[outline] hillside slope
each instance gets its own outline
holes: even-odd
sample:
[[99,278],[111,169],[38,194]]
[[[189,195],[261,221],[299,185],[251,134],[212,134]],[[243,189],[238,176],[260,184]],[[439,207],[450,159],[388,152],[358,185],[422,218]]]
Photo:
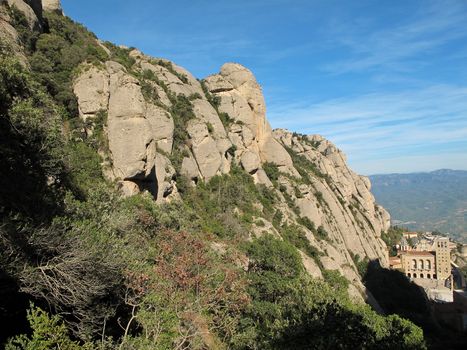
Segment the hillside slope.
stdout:
[[[112,164],[107,170],[108,176],[119,183],[124,194],[131,195],[148,189],[160,203],[178,198],[178,179],[188,180],[190,185],[209,180],[215,176],[229,173],[233,165],[241,166],[258,183],[272,190],[281,204],[276,207],[282,218],[280,224],[299,224],[300,218],[307,218],[316,228],[321,227],[328,233],[327,240],[319,240],[308,228],[303,228],[313,245],[321,252],[330,251],[319,260],[334,269],[342,269],[346,266],[354,267],[349,251],[363,258],[378,259],[386,265],[385,246],[379,237],[389,224],[389,217],[383,208],[377,206],[369,190],[370,185],[368,180],[353,173],[345,164],[345,156],[328,141],[317,135],[312,136],[296,135],[284,130],[272,131],[266,119],[264,99],[260,88],[251,72],[241,65],[228,63],[223,66],[220,74],[209,77],[200,83],[187,71],[171,62],[146,56],[135,49],[126,53],[135,61],[129,68],[110,60],[105,63],[105,67],[85,66],[75,81],[74,91],[77,96],[81,118],[91,124],[99,113],[107,116],[108,155]],[[342,273],[358,284],[358,278],[350,268]],[[266,173],[268,168],[276,168],[274,184]],[[260,210],[259,215],[271,227],[270,219]],[[146,85],[152,89],[146,99],[142,90]]]
[[437,230],[444,233],[448,233],[457,240],[466,242],[467,236],[467,171],[442,170],[425,173],[399,174],[378,175],[370,176],[373,186],[373,191],[378,201],[388,209],[395,223],[400,222],[411,229],[425,231],[432,231]]
[[7,0],[0,4],[0,102],[1,126],[0,247],[1,317],[10,321],[0,341],[8,341],[9,348],[56,347],[71,349],[90,348],[113,349],[287,349],[361,346],[371,348],[424,348],[422,330],[398,316],[383,317],[375,313],[363,301],[376,303],[362,284],[361,275],[370,259],[387,265],[386,247],[380,235],[389,227],[389,214],[373,200],[369,180],[348,169],[344,154],[328,141],[317,135],[300,135],[284,130],[271,130],[261,89],[251,71],[237,63],[225,63],[218,73],[199,81],[186,70],[167,60],[150,57],[136,50],[101,42],[84,27],[63,16],[59,1],[39,1]]

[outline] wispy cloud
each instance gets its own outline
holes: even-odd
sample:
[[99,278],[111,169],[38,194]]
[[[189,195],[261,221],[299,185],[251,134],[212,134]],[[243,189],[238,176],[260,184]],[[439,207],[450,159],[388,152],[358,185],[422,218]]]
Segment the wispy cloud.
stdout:
[[439,2],[426,1],[417,13],[407,15],[405,23],[396,24],[392,23],[390,28],[373,28],[364,25],[358,26],[354,24],[341,24],[334,27],[332,37],[337,38],[336,42],[346,48],[349,54],[348,58],[324,65],[323,69],[334,74],[338,74],[356,71],[366,71],[380,68],[391,69],[395,71],[406,71],[423,64],[427,56],[433,51],[450,42],[467,37],[467,7],[465,1],[451,1]]
[[[410,157],[425,155],[429,158],[441,152],[467,154],[467,87],[442,85],[435,85],[422,90],[391,93],[378,93],[330,100],[315,104],[272,105],[269,109],[269,118],[274,127],[284,127],[308,134],[322,134],[336,144],[348,154],[351,161],[358,171],[367,172],[381,172],[377,169],[371,169],[370,165],[390,160],[394,165],[399,157]],[[457,167],[462,166],[467,169],[467,163],[457,163]],[[419,165],[412,163],[412,169],[416,170]]]

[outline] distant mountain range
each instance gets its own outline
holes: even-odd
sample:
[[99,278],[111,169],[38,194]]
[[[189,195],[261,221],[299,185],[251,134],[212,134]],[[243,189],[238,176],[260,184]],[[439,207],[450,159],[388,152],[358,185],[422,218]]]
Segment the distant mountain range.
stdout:
[[431,231],[435,230],[446,233],[457,240],[467,242],[467,171],[443,169],[431,172],[423,173],[395,174],[373,175],[369,177],[372,183],[372,191],[378,203],[382,205],[390,212],[393,224],[403,226],[415,230],[424,230]]

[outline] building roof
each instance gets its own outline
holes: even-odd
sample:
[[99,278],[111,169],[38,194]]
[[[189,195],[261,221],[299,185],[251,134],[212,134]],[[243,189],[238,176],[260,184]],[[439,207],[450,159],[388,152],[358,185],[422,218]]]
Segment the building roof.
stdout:
[[435,254],[434,253],[426,251],[407,251],[405,252],[401,252],[401,255],[421,256],[433,256],[434,258]]
[[402,233],[404,237],[410,238],[417,237],[418,235],[418,233],[416,232],[404,232]]

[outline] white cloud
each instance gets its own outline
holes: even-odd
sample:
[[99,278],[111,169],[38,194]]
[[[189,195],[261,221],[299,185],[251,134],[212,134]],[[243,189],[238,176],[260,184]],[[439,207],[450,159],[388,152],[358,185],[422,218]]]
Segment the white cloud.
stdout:
[[408,14],[406,23],[395,25],[391,23],[391,28],[375,29],[364,25],[356,26],[355,23],[349,24],[343,24],[336,26],[332,34],[340,45],[348,49],[349,57],[324,65],[323,69],[331,73],[338,74],[354,71],[365,71],[382,68],[398,71],[408,71],[424,63],[424,59],[430,52],[439,48],[445,44],[467,36],[467,9],[465,2],[457,1],[435,2],[427,0],[418,13]]
[[353,98],[334,99],[315,104],[306,104],[274,105],[270,107],[268,116],[273,127],[282,127],[308,134],[318,133],[323,135],[335,143],[349,155],[349,159],[358,171],[368,173],[381,172],[378,167],[384,164],[385,169],[406,167],[405,171],[420,170],[421,163],[407,161],[402,163],[398,160],[413,157],[430,159],[431,169],[446,167],[446,158],[438,156],[441,152],[457,155],[458,162],[452,162],[453,167],[467,167],[467,162],[461,162],[467,153],[467,87],[436,85],[421,90],[392,93],[369,94]]

